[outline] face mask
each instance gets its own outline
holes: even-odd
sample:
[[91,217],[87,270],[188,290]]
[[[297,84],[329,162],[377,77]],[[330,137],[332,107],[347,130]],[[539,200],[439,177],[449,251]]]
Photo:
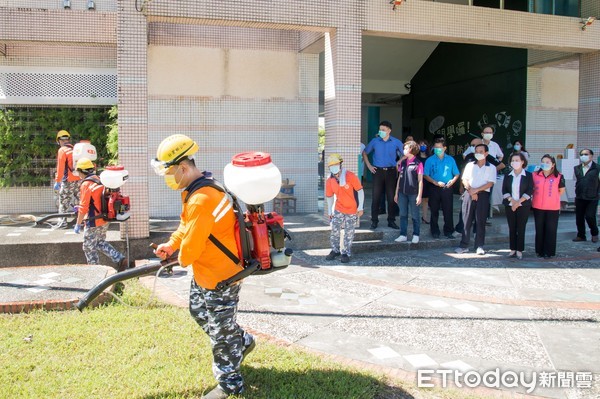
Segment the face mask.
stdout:
[[167,186],[173,190],[178,190],[181,188],[180,185],[181,182],[177,182],[176,176],[180,169],[179,165],[177,170],[174,174],[165,174],[164,177],[165,182]]
[[337,165],[333,165],[329,167],[330,172],[335,175],[340,172],[340,166],[339,164]]
[[73,175],[78,177],[80,176],[79,171],[75,170],[72,172]]
[[485,159],[485,154],[477,153],[474,154],[475,159],[479,161]]
[[378,134],[380,138],[384,139],[386,137],[387,133],[385,131],[379,130]]
[[520,144],[515,144],[513,148],[514,148],[515,151],[520,151],[522,147]]
[[545,163],[541,163],[540,168],[544,171],[549,171],[552,167],[552,165],[550,164]]
[[427,148],[427,146],[425,145],[421,145],[420,147],[420,151],[422,152],[426,152]]
[[443,154],[444,153],[444,149],[442,148],[434,148],[434,150],[433,150],[435,155],[439,156]]
[[511,167],[514,169],[518,170],[522,168],[522,162],[518,161],[515,161],[511,162]]
[[587,155],[581,155],[580,157],[580,161],[584,163],[587,163],[590,159],[591,158]]
[[403,152],[404,155],[407,156],[411,155],[411,153],[410,149],[404,149]]
[[487,133],[483,134],[483,139],[488,141],[492,139],[493,138],[493,134],[491,133]]

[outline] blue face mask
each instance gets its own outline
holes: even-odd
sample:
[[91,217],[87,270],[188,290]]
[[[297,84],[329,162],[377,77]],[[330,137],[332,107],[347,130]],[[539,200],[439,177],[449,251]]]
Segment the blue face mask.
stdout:
[[426,152],[427,148],[427,146],[425,145],[421,145],[420,147],[420,151],[422,152]]
[[337,165],[333,165],[329,167],[330,172],[335,175],[336,174],[340,172],[340,166],[339,164]]
[[439,156],[443,154],[444,150],[443,148],[434,148],[433,150],[435,154],[435,155]]
[[383,139],[386,137],[387,133],[385,131],[379,130],[378,133],[379,137]]
[[551,164],[541,163],[540,168],[544,171],[549,171],[552,167],[552,165]]
[[513,148],[514,148],[515,151],[520,151],[522,147],[520,144],[515,144]]

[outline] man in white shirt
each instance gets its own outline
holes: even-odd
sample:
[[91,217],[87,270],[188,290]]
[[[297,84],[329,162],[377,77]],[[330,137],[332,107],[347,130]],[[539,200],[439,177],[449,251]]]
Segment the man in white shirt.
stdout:
[[488,212],[490,201],[490,195],[491,189],[496,181],[496,168],[485,160],[489,153],[488,145],[480,144],[475,147],[475,155],[476,161],[468,163],[465,167],[462,178],[462,182],[465,188],[462,198],[463,199],[462,210],[464,226],[461,242],[459,247],[454,250],[458,253],[464,253],[469,251],[470,234],[473,220],[476,224],[475,248],[478,255],[485,255],[483,247],[485,240],[485,223]]
[[499,161],[502,161],[504,155],[500,147],[496,142],[492,141],[495,131],[493,125],[483,125],[483,129],[481,134],[483,139],[483,144],[487,145],[489,150],[488,153]]

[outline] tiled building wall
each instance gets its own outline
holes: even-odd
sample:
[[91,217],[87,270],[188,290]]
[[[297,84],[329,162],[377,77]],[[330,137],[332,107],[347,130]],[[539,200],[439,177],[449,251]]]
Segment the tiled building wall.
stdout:
[[[600,42],[598,34],[600,27],[598,22],[586,32],[582,32],[579,18],[537,14],[480,7],[471,7],[417,0],[404,2],[394,13],[387,1],[369,0],[365,8],[366,13],[364,29],[369,34],[424,40],[455,42],[509,47],[534,48],[563,52],[577,52],[595,50],[600,50]],[[597,9],[600,2],[596,0],[585,0],[590,9]]]
[[[27,8],[54,9],[64,9],[63,4],[63,0],[0,0],[0,7]],[[117,7],[117,0],[95,0],[95,11],[116,11]],[[87,10],[87,0],[71,0],[71,9],[65,11],[76,10]]]
[[592,54],[584,54],[580,55],[579,70],[579,99],[577,148],[591,148],[596,156],[600,156],[600,51]]
[[[577,140],[577,108],[576,103],[569,107],[564,104],[549,104],[543,100],[545,96],[544,90],[549,90],[544,84],[544,72],[554,72],[554,76],[560,76],[560,68],[543,68],[529,67],[527,71],[528,80],[527,95],[526,148],[530,155],[530,163],[539,164],[542,156],[547,153],[556,157],[559,154],[564,154],[564,150],[568,144],[575,144]],[[576,96],[577,87],[572,87],[572,95]],[[566,74],[571,74],[577,70],[566,69]]]
[[326,157],[333,152],[339,153],[344,160],[345,167],[349,170],[356,171],[358,164],[357,155],[360,149],[361,135],[361,54],[362,48],[361,31],[351,28],[340,28],[333,32],[325,35],[325,143]]
[[[116,13],[93,13],[84,9],[85,0],[73,0],[73,10],[62,10],[62,1],[48,0],[0,0],[0,57],[0,67],[21,68],[33,67],[38,68],[49,67],[48,71],[64,68],[105,68],[115,70],[117,61],[116,38],[115,32]],[[18,187],[0,189],[0,212],[13,214],[32,213],[49,213],[56,212],[54,194],[50,186],[32,188]],[[55,131],[38,133],[48,137],[48,145],[55,146],[54,139],[57,130],[70,127],[57,126]],[[107,1],[105,6],[97,10],[111,11],[109,4],[117,1]],[[42,42],[48,39],[57,40],[54,42]],[[75,137],[80,132],[73,132]]]
[[[224,121],[203,118],[209,132],[232,131],[245,126],[236,112],[252,112],[252,117],[275,122],[260,124],[271,128],[271,134],[264,133],[261,137],[275,146],[285,138],[291,141],[281,153],[282,162],[275,158],[285,174],[297,172],[310,182],[313,162],[310,153],[317,143],[311,143],[312,135],[301,136],[298,132],[316,131],[318,65],[314,55],[301,53],[298,57],[299,96],[296,100],[237,98],[162,98],[147,98],[147,43],[162,35],[165,43],[210,48],[220,43],[214,35],[202,36],[197,32],[207,31],[207,26],[226,27],[224,40],[244,28],[250,30],[249,36],[240,38],[244,46],[271,46],[272,51],[300,52],[324,32],[331,32],[328,52],[331,63],[327,75],[326,107],[328,151],[340,151],[348,161],[348,166],[354,169],[355,149],[360,137],[360,37],[362,33],[414,39],[522,47],[533,47],[562,52],[600,51],[599,22],[582,32],[577,18],[530,14],[417,0],[406,2],[394,12],[387,1],[377,0],[307,0],[300,2],[280,2],[253,0],[232,3],[219,0],[155,0],[148,2],[125,0],[96,0],[96,11],[86,10],[85,0],[72,0],[72,10],[61,10],[61,0],[0,0],[0,40],[11,43],[6,47],[16,58],[0,57],[1,62],[16,65],[50,65],[62,58],[85,66],[95,62],[110,67],[112,62],[105,57],[118,45],[117,64],[119,74],[121,158],[130,171],[132,178],[125,191],[132,196],[135,205],[133,237],[146,235],[150,205],[149,182],[157,179],[149,175],[148,160],[153,155],[155,142],[171,131],[168,127],[176,117],[163,115],[166,108],[189,126],[197,126],[195,110],[199,107],[212,115],[226,115]],[[599,85],[597,81],[599,60],[596,54],[582,55],[581,68],[582,103],[591,104],[588,112],[580,108],[580,131],[589,141],[597,136],[597,122],[592,118]],[[310,211],[313,202],[311,185],[300,181],[300,209]],[[205,147],[235,149],[225,132],[224,147],[220,147],[223,137],[206,137]],[[599,1],[583,0],[582,14],[598,15]],[[41,41],[51,41],[50,51],[39,56],[28,45]],[[535,128],[543,132],[549,119],[540,114],[532,116]],[[80,46],[86,59],[74,60],[72,47]],[[297,42],[292,51],[286,44],[294,34]],[[148,6],[143,14],[133,8],[143,3]],[[188,38],[186,25],[199,27]],[[230,43],[222,48],[239,48],[242,44]],[[253,121],[247,128],[252,133],[257,127]],[[24,44],[17,49],[9,47],[16,42]],[[281,112],[291,116],[283,123]],[[572,117],[559,121],[571,125]],[[148,131],[149,112],[152,131]],[[100,47],[97,53],[88,47]],[[203,38],[194,43],[189,38]]]
[[[221,182],[223,168],[236,153],[252,150],[269,152],[284,177],[296,181],[297,212],[315,212],[317,207],[317,196],[318,70],[318,54],[298,54],[298,32],[234,27],[179,25],[164,23],[153,23],[149,34],[151,46],[174,46],[174,51],[179,47],[213,48],[220,50],[212,58],[225,57],[225,84],[214,88],[213,93],[222,89],[222,93],[181,97],[150,93],[148,98],[149,110],[148,143],[151,154],[165,137],[173,133],[184,133],[198,142],[200,150],[195,158],[199,168],[212,171]],[[240,87],[227,86],[240,77],[233,69],[234,57],[241,49],[261,53],[277,62],[277,57],[288,60],[292,57],[297,61],[296,70],[286,72],[288,78],[293,80],[292,74],[296,74],[297,88],[294,97],[266,97],[260,93],[253,95],[230,95],[240,91]],[[167,188],[160,177],[151,176],[149,181],[150,203],[150,217],[169,217],[178,216],[181,207],[179,194]],[[261,80],[264,76],[250,72],[246,79]],[[215,60],[205,60],[209,64]]]
[[148,121],[147,78],[147,23],[144,15],[136,11],[134,2],[127,0],[118,0],[117,44],[118,48],[117,64],[119,84],[119,158],[121,163],[127,167],[130,177],[128,182],[123,188],[124,193],[131,196],[132,206],[132,217],[129,223],[129,234],[131,238],[147,237],[149,233],[149,207],[150,201],[148,188],[149,178],[149,153],[147,125]]

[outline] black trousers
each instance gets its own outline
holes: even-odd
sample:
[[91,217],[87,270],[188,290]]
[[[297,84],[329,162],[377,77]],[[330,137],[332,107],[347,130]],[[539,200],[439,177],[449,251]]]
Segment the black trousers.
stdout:
[[488,213],[490,201],[490,193],[485,191],[479,192],[477,201],[472,200],[471,196],[466,191],[463,195],[462,211],[464,224],[461,242],[460,243],[460,248],[468,248],[470,240],[471,228],[474,220],[476,223],[475,248],[483,247],[485,242],[485,223]]
[[522,252],[524,251],[525,235],[526,227],[531,210],[531,204],[527,205],[522,205],[514,212],[510,206],[505,206],[505,210],[509,231],[510,250]]
[[533,212],[535,221],[535,228],[536,232],[535,239],[535,246],[536,254],[543,256],[556,256],[556,247],[557,233],[559,214],[559,210],[542,210],[533,208]]
[[379,209],[382,196],[385,195],[387,202],[387,215],[388,223],[395,222],[395,216],[396,212],[394,199],[395,191],[398,175],[395,167],[385,168],[378,168],[373,176],[372,203],[371,206],[371,222],[378,222]]
[[440,230],[438,222],[440,208],[442,210],[444,221],[443,231],[445,236],[454,233],[453,212],[453,188],[444,188],[432,185],[430,189],[429,197],[430,217],[430,227],[432,236],[440,236]]
[[577,233],[577,237],[586,238],[586,222],[590,229],[591,236],[598,236],[599,231],[597,221],[598,200],[593,200],[593,201],[575,198],[575,206]]

